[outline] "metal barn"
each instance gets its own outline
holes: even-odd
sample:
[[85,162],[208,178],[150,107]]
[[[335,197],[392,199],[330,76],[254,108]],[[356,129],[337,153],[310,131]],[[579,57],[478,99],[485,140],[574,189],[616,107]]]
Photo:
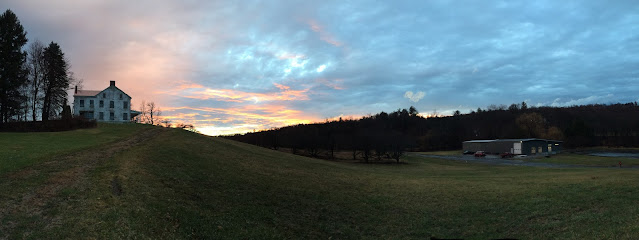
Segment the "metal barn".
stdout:
[[483,151],[489,154],[498,154],[506,152],[517,154],[533,155],[538,154],[549,154],[547,153],[555,154],[561,151],[563,141],[541,139],[531,138],[526,139],[506,139],[484,140],[472,140],[463,142],[463,151],[469,151],[474,152],[479,151]]

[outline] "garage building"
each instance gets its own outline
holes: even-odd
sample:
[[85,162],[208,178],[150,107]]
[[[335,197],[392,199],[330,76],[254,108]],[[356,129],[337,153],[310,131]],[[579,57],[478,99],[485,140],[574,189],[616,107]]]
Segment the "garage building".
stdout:
[[547,153],[555,154],[560,152],[562,147],[562,141],[531,138],[526,139],[506,139],[484,140],[472,140],[463,142],[463,151],[471,151],[469,152],[483,151],[489,154],[498,154],[506,152],[517,154],[533,155],[538,154],[549,154]]

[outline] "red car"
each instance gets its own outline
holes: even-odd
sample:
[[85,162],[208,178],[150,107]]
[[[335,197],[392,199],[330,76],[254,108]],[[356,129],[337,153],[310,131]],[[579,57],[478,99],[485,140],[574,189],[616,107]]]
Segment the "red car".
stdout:
[[478,151],[476,152],[475,152],[474,156],[477,157],[485,157],[486,155],[484,151]]

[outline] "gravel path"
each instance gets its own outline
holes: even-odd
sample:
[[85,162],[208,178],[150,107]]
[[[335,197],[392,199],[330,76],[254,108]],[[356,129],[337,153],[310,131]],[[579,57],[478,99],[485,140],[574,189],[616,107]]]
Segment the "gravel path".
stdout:
[[[545,167],[546,168],[617,168],[619,167],[601,166],[595,166],[581,165],[567,164],[549,163],[541,162],[525,161],[517,158],[503,159],[497,156],[475,157],[471,155],[459,155],[455,156],[437,155],[423,154],[415,153],[412,155],[418,156],[432,158],[446,159],[451,160],[487,164],[495,165],[518,166]],[[625,168],[639,168],[639,166],[632,166],[630,167],[622,167]],[[531,160],[535,158],[527,157],[523,159]]]

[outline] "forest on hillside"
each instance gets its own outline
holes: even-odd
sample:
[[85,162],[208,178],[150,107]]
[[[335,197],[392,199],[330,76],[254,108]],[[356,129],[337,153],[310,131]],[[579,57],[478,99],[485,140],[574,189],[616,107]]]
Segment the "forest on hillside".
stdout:
[[617,147],[639,147],[639,107],[636,102],[612,104],[600,104],[564,107],[528,107],[524,101],[520,104],[502,105],[491,105],[485,111],[480,108],[467,114],[456,111],[452,116],[422,117],[414,107],[398,110],[390,113],[382,112],[359,119],[328,121],[323,123],[303,124],[250,133],[225,136],[230,139],[273,149],[288,148],[294,153],[300,153],[311,156],[333,158],[336,151],[351,151],[354,159],[361,159],[367,162],[373,159],[392,158],[398,161],[404,151],[424,151],[461,149],[462,141],[480,139],[535,138],[554,139],[564,141],[564,146],[570,148],[600,146]]

